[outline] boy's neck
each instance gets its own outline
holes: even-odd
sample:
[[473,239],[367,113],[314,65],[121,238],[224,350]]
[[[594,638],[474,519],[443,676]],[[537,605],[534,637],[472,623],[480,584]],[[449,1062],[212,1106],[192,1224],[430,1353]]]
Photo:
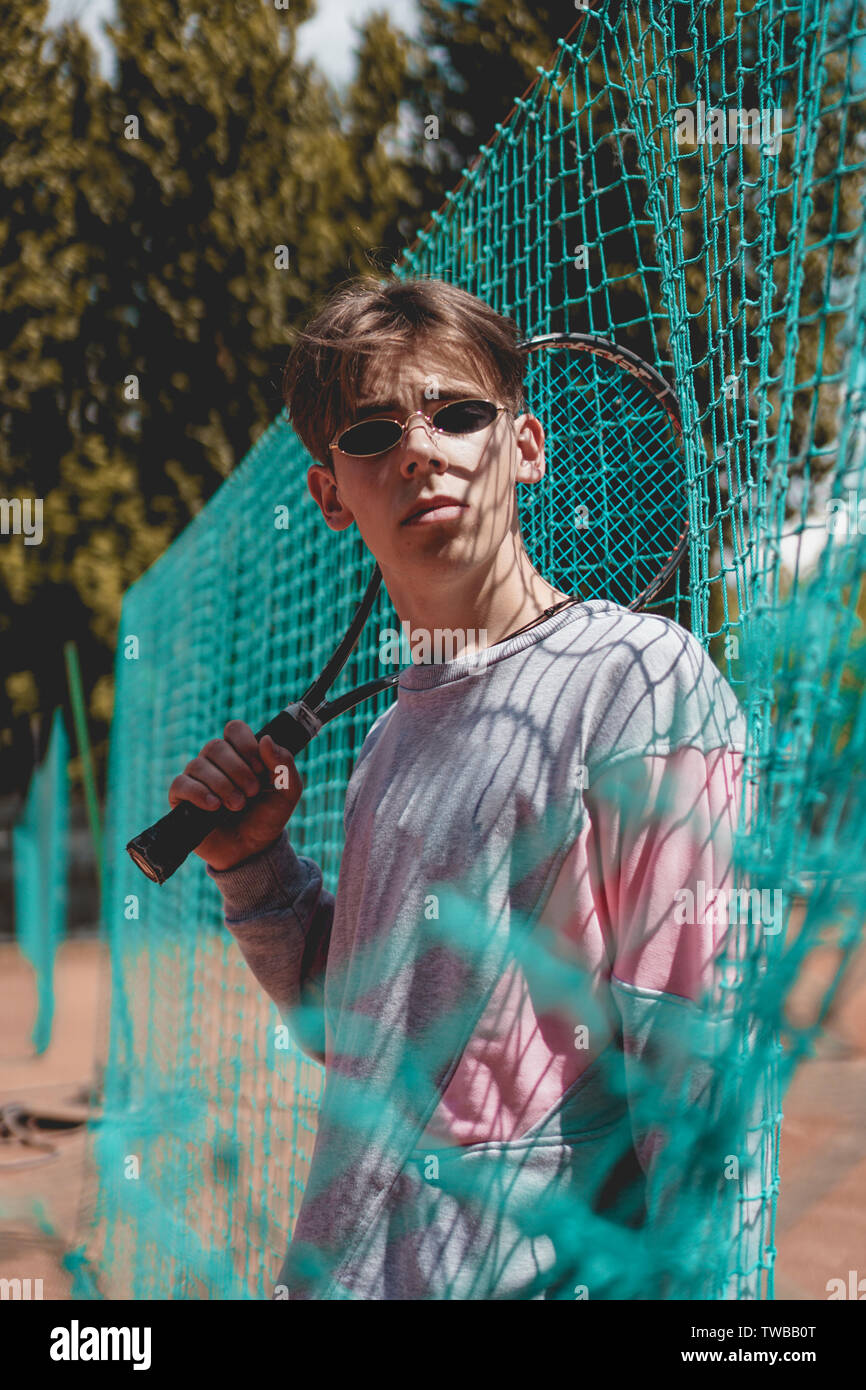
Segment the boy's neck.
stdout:
[[460,574],[431,575],[425,580],[384,573],[385,583],[401,623],[408,623],[412,632],[434,632],[474,633],[477,646],[492,646],[543,613],[548,608],[572,596],[551,586],[533,567],[521,542],[513,551],[500,550],[492,566],[485,571],[474,570]]

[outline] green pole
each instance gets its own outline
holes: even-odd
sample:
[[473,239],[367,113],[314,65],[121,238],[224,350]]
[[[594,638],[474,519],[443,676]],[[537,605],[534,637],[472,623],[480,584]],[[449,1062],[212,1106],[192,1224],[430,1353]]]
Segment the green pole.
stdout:
[[86,802],[101,884],[103,869],[102,836],[91,749],[89,740],[76,643],[69,640],[64,647],[73,717],[79,754],[81,758]]

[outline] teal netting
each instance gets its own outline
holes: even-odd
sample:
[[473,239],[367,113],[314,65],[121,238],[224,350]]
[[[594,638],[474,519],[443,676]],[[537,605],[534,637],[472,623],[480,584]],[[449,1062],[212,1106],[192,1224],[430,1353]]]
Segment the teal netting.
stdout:
[[[525,335],[566,328],[603,334],[641,353],[676,385],[685,422],[690,555],[660,611],[681,621],[713,655],[742,702],[748,729],[735,873],[742,894],[706,1009],[667,1040],[668,1056],[701,1059],[702,1104],[648,1066],[631,1102],[647,1124],[661,1115],[674,1136],[655,1194],[655,1237],[645,1244],[626,1202],[616,1214],[595,1199],[600,1181],[618,1161],[619,1128],[575,1189],[543,1181],[514,1208],[509,1167],[492,1163],[482,1180],[443,1160],[440,1192],[475,1213],[488,1250],[506,1227],[508,1241],[548,1238],[559,1297],[771,1297],[782,1093],[825,1019],[865,915],[863,765],[864,379],[865,374],[863,12],[853,5],[762,0],[751,6],[643,2],[590,10],[398,269],[453,280],[517,319]],[[275,423],[171,550],[127,593],[119,632],[103,904],[113,963],[112,1017],[103,1124],[92,1135],[100,1182],[88,1248],[92,1278],[111,1297],[268,1297],[307,1183],[324,1073],[293,1046],[221,924],[220,897],[195,859],[160,889],[145,883],[122,850],[128,838],[165,811],[170,780],[232,716],[258,727],[318,671],[367,580],[370,562],[356,533],[329,533],[305,490],[305,455],[284,420]],[[365,734],[389,695],[329,726],[303,756],[304,798],[291,823],[292,843],[337,883],[346,782]],[[562,521],[596,455],[589,436],[583,454],[554,460],[543,487],[521,489],[521,517],[531,559],[558,584],[593,597],[592,577],[581,571],[581,539]],[[342,1114],[349,1131],[381,1144],[404,1140],[411,1103],[455,1040],[453,1016],[410,1051],[377,1113]],[[553,1006],[576,1001],[593,1020],[583,972],[551,963],[541,937],[517,931],[519,961]],[[441,885],[438,936],[480,961],[490,945],[466,882]],[[346,673],[347,686],[381,674],[379,634],[397,621],[383,598]],[[839,967],[806,1016],[787,1007],[817,948],[834,953]],[[437,1296],[495,1297],[496,1259],[488,1269],[458,1260]],[[422,1226],[433,1189],[422,1172],[415,1220]],[[542,420],[558,403],[531,400]]]
[[31,1040],[37,1053],[43,1053],[50,1044],[54,1009],[54,966],[56,950],[65,932],[67,908],[68,829],[69,809],[68,776],[69,745],[62,714],[58,708],[54,715],[48,748],[44,760],[33,772],[22,814],[12,833],[15,930],[20,949],[35,970],[38,996],[37,1013]]

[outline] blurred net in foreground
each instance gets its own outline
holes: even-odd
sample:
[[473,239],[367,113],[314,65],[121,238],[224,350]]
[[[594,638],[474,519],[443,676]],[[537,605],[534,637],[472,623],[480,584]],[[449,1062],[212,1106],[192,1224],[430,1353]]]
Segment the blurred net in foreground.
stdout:
[[50,1044],[54,1011],[54,964],[57,947],[66,930],[69,849],[68,840],[69,802],[68,775],[69,744],[61,711],[57,709],[54,714],[47,751],[42,763],[34,768],[21,817],[12,830],[15,933],[21,950],[36,972],[38,1003],[32,1038],[36,1052],[42,1054]]
[[[681,1089],[648,1066],[631,1095],[647,1122],[662,1115],[672,1133],[655,1194],[660,1224],[647,1242],[625,1186],[603,1191],[623,1144],[625,1110],[612,1111],[589,1168],[565,1191],[531,1143],[529,1167],[515,1175],[513,1149],[478,1173],[453,1154],[434,1189],[425,1172],[405,1172],[413,1197],[404,1240],[422,1244],[426,1203],[468,1211],[489,1263],[446,1267],[436,1296],[477,1297],[506,1281],[508,1249],[546,1240],[548,1297],[574,1297],[575,1269],[594,1297],[771,1297],[781,1094],[821,1026],[859,934],[866,904],[863,786],[864,375],[865,371],[863,16],[859,7],[805,0],[781,8],[761,1],[745,12],[731,4],[632,3],[588,12],[400,267],[400,275],[441,275],[515,315],[525,336],[565,328],[610,336],[653,362],[676,387],[684,415],[691,529],[689,568],[659,611],[680,620],[713,655],[742,701],[747,723],[743,807],[734,865],[739,888],[781,907],[770,928],[758,911],[735,918],[707,1005],[668,1039],[692,1065]],[[112,1027],[103,1124],[92,1135],[100,1187],[87,1247],[94,1286],[110,1297],[268,1297],[306,1185],[323,1073],[281,1037],[279,1021],[221,926],[220,897],[195,860],[160,890],[143,882],[122,849],[129,836],[164,812],[169,781],[230,716],[261,724],[318,671],[367,579],[370,562],[355,534],[328,533],[305,490],[306,459],[286,422],[277,420],[182,537],[126,596],[119,636],[103,903],[113,963]],[[388,696],[327,728],[304,757],[305,798],[291,824],[294,847],[321,864],[327,887],[337,884],[346,782],[365,734]],[[533,561],[558,585],[597,598],[581,568],[581,536],[561,519],[595,454],[589,437],[583,454],[554,460],[544,487],[520,490],[524,532]],[[466,1018],[447,1016],[402,1059],[391,1096],[334,1095],[345,1134],[387,1145],[408,1136],[413,1107]],[[552,1007],[587,1001],[585,975],[564,968],[514,911],[514,951]],[[489,964],[477,883],[453,881],[430,931]],[[835,950],[839,969],[806,1020],[789,1017],[788,1001],[817,947]],[[380,675],[379,632],[397,624],[384,599],[346,673],[347,685]],[[602,1091],[616,1109],[620,1077],[610,1074]],[[542,420],[557,403],[532,401]]]

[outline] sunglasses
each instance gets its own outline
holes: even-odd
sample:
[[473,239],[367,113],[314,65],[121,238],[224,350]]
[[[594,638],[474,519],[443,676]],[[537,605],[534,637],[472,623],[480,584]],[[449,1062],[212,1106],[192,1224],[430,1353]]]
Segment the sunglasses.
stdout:
[[390,417],[374,417],[354,424],[343,431],[329,447],[355,457],[372,457],[388,451],[402,441],[414,416],[421,416],[435,431],[456,436],[475,433],[489,426],[505,408],[487,400],[474,398],[455,401],[442,405],[429,416],[421,411],[412,412],[402,425],[397,419]]

